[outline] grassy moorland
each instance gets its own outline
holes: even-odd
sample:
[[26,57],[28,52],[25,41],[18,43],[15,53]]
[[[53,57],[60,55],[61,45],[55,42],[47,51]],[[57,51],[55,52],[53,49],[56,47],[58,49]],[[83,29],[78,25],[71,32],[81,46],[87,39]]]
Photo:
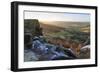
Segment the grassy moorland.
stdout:
[[[40,22],[40,26],[43,28],[43,32],[44,36],[47,40],[49,43],[62,46],[66,48],[71,48],[74,52],[77,56],[80,52],[80,48],[86,45],[86,44],[90,44],[89,40],[90,42],[90,26],[89,22],[68,22],[56,21],[54,22]],[[89,57],[89,54],[88,55]]]

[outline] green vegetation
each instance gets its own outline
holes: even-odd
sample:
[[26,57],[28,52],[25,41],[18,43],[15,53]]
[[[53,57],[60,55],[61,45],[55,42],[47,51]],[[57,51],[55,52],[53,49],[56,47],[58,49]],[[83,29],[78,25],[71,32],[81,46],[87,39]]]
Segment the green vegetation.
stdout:
[[84,43],[90,35],[91,34],[81,31],[81,28],[67,28],[69,29],[62,30],[58,32],[55,33],[55,32],[50,33],[52,32],[46,33],[48,37],[51,37],[63,39],[70,39],[77,42]]

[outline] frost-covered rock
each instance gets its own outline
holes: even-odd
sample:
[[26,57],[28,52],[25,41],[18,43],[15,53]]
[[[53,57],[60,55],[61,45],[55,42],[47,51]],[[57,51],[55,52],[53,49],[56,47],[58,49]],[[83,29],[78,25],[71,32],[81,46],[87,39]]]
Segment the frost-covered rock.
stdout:
[[45,41],[43,38],[44,37],[34,37],[32,44],[32,47],[30,51],[29,49],[27,54],[26,52],[25,55],[27,58],[25,58],[25,61],[29,61],[34,60],[32,61],[39,60],[50,60],[63,59],[71,59],[76,58],[72,52],[73,51],[68,50],[64,51],[60,49],[62,48],[64,48],[56,45],[53,45],[46,42]]
[[90,51],[90,45],[85,45],[87,46],[83,46],[80,50],[81,53],[88,53],[86,52]]
[[84,59],[89,58],[90,58],[90,45],[85,45],[87,46],[83,46],[80,50],[80,53],[79,58],[86,58]]

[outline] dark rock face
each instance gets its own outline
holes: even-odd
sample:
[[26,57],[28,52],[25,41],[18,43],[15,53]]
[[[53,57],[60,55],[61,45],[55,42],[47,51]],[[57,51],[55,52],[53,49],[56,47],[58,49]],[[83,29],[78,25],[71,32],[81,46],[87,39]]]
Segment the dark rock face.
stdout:
[[23,31],[29,30],[30,32],[33,36],[33,37],[36,36],[42,36],[43,35],[42,30],[42,28],[41,28],[38,20],[36,19],[32,20],[34,19],[30,20],[32,19],[28,19],[23,22],[25,22],[24,25],[25,30]]
[[24,32],[24,47],[27,48],[31,48],[32,46],[32,35],[28,30]]
[[24,25],[24,29],[25,27],[24,32],[24,44],[26,48],[31,48],[32,46],[32,38],[34,38],[36,36],[43,36],[42,29],[40,26],[39,21],[37,19],[31,20],[30,19],[28,20],[29,19],[25,20]]

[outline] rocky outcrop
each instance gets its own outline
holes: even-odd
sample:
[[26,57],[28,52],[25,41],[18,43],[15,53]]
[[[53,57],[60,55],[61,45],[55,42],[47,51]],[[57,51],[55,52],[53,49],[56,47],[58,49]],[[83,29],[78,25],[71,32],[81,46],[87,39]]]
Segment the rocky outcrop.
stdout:
[[27,31],[31,31],[29,32],[34,36],[32,37],[36,36],[40,36],[43,35],[42,30],[42,28],[41,28],[38,20],[36,19],[31,19],[33,20],[29,19],[25,19],[24,22],[24,29],[25,27],[24,31],[29,30]]
[[[31,61],[34,61],[37,60],[37,61],[42,61],[43,60],[44,61],[44,60],[65,60],[65,59],[76,59],[77,58],[73,53],[71,50],[71,49],[61,50],[63,47],[57,46],[57,45],[53,45],[46,42],[45,42],[45,40],[43,40],[43,37],[40,36],[39,37],[34,37],[33,41],[32,41],[32,48],[31,49],[26,49],[28,51],[28,50],[31,50],[31,54],[33,51],[34,55],[32,57],[30,57],[31,55],[29,56],[29,58],[26,58],[26,57],[28,57],[27,55],[25,55],[25,61],[27,61],[27,59],[29,59],[29,62],[31,60]],[[26,52],[23,52],[27,54]],[[29,58],[32,58],[32,59],[29,59]],[[29,52],[30,52],[30,51]]]

